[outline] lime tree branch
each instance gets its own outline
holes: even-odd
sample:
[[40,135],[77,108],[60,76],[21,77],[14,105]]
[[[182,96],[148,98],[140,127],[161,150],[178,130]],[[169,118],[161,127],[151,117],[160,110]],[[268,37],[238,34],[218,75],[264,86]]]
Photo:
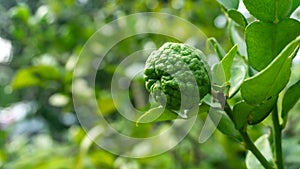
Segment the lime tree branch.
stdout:
[[258,149],[254,144],[250,138],[247,132],[242,130],[240,130],[240,133],[246,145],[246,148],[253,153],[253,154],[260,162],[266,169],[275,169],[267,160]]
[[273,130],[274,146],[275,144],[274,150],[275,148],[275,162],[278,168],[279,169],[284,169],[282,154],[282,142],[281,144],[282,136],[282,129],[279,122],[277,106],[275,106],[273,111],[272,112]]

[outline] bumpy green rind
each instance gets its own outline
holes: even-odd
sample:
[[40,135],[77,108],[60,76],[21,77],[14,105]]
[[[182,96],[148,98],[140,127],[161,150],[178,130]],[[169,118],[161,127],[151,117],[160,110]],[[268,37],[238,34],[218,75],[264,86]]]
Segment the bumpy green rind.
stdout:
[[170,109],[176,110],[183,109],[189,109],[199,104],[200,100],[208,93],[209,93],[211,88],[210,81],[208,73],[207,68],[203,60],[204,54],[200,51],[194,48],[184,44],[178,43],[172,43],[168,42],[161,47],[157,50],[152,52],[146,62],[144,72],[144,76],[146,85],[146,89],[153,95],[154,99],[162,105]]

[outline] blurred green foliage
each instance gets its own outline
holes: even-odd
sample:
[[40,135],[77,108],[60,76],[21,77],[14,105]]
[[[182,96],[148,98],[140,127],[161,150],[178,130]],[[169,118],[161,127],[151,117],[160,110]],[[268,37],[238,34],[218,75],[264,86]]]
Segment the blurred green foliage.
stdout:
[[[71,90],[73,70],[78,56],[85,43],[96,30],[113,20],[126,15],[141,12],[162,12],[172,14],[184,18],[199,27],[208,37],[213,36],[224,46],[229,49],[231,45],[225,28],[214,23],[217,17],[223,17],[222,8],[216,1],[206,0],[195,1],[191,0],[98,0],[0,0],[0,37],[11,41],[12,47],[12,61],[0,63],[0,168],[7,169],[75,169],[109,169],[116,168],[125,169],[146,168],[177,169],[186,168],[190,169],[237,168],[245,168],[244,160],[246,153],[242,145],[218,132],[204,144],[199,144],[197,140],[201,124],[197,123],[190,133],[175,149],[155,157],[140,159],[131,159],[115,155],[101,149],[90,140],[78,123],[73,105]],[[105,62],[105,67],[98,72],[96,80],[96,89],[86,89],[95,93],[102,113],[106,118],[120,132],[136,137],[146,137],[153,134],[153,128],[162,128],[170,124],[162,123],[158,127],[150,124],[137,128],[134,123],[129,122],[118,114],[111,97],[109,97],[111,77],[120,59],[134,51],[144,48],[147,44],[157,47],[167,41],[174,40],[167,37],[163,38],[148,34],[129,38],[119,43],[118,48],[111,49]],[[300,150],[290,145],[299,146],[300,137],[299,112],[299,103],[291,113],[291,120],[285,132],[286,159],[291,169],[299,167],[295,162],[300,158]],[[143,96],[145,102],[137,103],[135,90],[130,93],[134,105],[142,109],[139,105],[146,106],[147,96],[142,79],[138,77],[135,82],[141,89],[137,94]],[[253,128],[253,138],[259,135],[268,128],[259,126]],[[300,78],[299,62],[295,68],[293,77]],[[289,158],[289,154],[295,154],[298,156]],[[206,117],[200,115],[201,120]]]

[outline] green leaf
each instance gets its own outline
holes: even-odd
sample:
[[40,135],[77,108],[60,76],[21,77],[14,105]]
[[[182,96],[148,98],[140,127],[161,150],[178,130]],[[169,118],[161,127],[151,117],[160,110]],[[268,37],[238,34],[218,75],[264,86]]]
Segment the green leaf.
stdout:
[[224,113],[226,112],[216,109],[212,108],[209,113],[209,116],[213,122],[214,122],[220,132],[221,131],[223,134],[237,138],[240,138],[240,134],[239,133],[237,129],[236,131],[234,124],[230,118]]
[[30,68],[33,74],[37,75],[36,76],[41,78],[45,80],[54,80],[59,78],[60,77],[60,73],[57,67],[53,66],[41,65],[37,66],[35,66]]
[[248,23],[246,19],[239,11],[235,10],[230,10],[226,13],[228,13],[229,17],[233,20],[238,24],[244,28],[246,27]]
[[277,97],[274,97],[260,104],[255,105],[251,105],[245,102],[244,100],[237,103],[233,108],[233,120],[237,129],[239,130],[240,129],[248,124],[253,125],[259,123],[263,120],[269,115],[273,108],[277,100]]
[[[218,130],[222,132],[223,134],[234,137],[239,139],[240,137],[239,131],[236,130],[233,122],[226,113],[222,110],[222,106],[220,103],[216,102],[214,102],[212,97],[211,95],[207,95],[203,100],[205,103],[206,104],[210,106],[210,108],[208,114],[210,118],[210,120],[207,120],[204,124],[209,126],[211,122],[212,123],[216,126],[217,126]],[[206,134],[205,132],[204,135]],[[207,123],[209,124],[206,124]],[[204,127],[205,129],[205,126]]]
[[234,45],[230,50],[224,57],[220,62],[224,70],[226,81],[227,83],[230,79],[231,75],[231,69],[233,60],[235,55],[236,55],[238,47],[237,49],[237,45]]
[[[269,135],[264,135],[260,137],[254,143],[263,155],[269,162],[273,162],[273,158],[271,146],[269,140],[268,141]],[[264,168],[254,155],[249,151],[247,154],[246,159],[246,163],[247,169],[264,169]]]
[[18,89],[33,86],[39,86],[41,84],[40,79],[33,75],[29,69],[22,69],[18,71],[14,78],[14,79],[11,84],[13,89]]
[[177,119],[178,115],[177,113],[167,109],[161,106],[150,109],[146,112],[141,116],[140,116],[136,122],[136,124],[143,123],[156,122],[172,120]]
[[241,94],[245,101],[249,104],[260,104],[267,101],[271,98],[276,97],[279,93],[285,86],[288,83],[291,72],[290,68],[292,63],[292,59],[294,58],[299,46],[300,41],[300,37],[293,41],[277,56],[273,62],[260,72],[256,74],[256,75],[245,80],[241,86]]
[[266,67],[281,51],[288,43],[300,35],[300,24],[297,20],[291,19],[286,19],[276,24],[260,22],[254,22],[247,26],[246,31],[246,40],[249,63],[253,68],[259,71]]
[[60,77],[60,73],[58,69],[57,68],[52,66],[47,66],[41,65],[39,66],[35,66],[24,69],[19,70],[16,74],[13,81],[12,80],[12,85],[13,89],[17,89],[29,87],[34,86],[44,87],[47,83],[46,79],[47,80],[55,80],[59,78]]
[[192,109],[182,113],[174,112],[176,111],[169,110],[161,106],[153,108],[149,110],[143,114],[137,119],[136,123],[137,125],[140,123],[149,123],[167,121],[178,119],[188,119],[198,114],[199,113],[208,112],[210,108],[210,106],[204,103],[203,103],[198,107],[196,107]]
[[225,86],[227,81],[228,82],[229,82],[231,75],[231,69],[233,60],[235,55],[236,55],[237,51],[237,44],[230,49],[230,50],[223,58],[218,64],[214,65],[213,69],[212,82],[214,85],[221,86]]
[[214,65],[212,69],[212,76],[211,83],[214,85],[212,86],[215,90],[219,91],[218,88],[222,88],[225,87],[226,83],[226,78],[224,70],[220,63],[219,63],[215,65]]
[[[224,50],[217,41],[216,39],[212,38],[210,38],[209,41],[214,47],[215,50],[218,56],[221,61],[218,64],[214,65],[213,69],[212,83],[220,87],[224,87],[226,84],[226,82],[229,82],[231,78],[231,71],[233,61],[238,49],[237,46],[238,45],[234,45],[226,55]],[[244,79],[243,77],[242,81]]]
[[220,60],[223,58],[226,53],[222,47],[219,43],[215,38],[209,38],[208,41],[214,48],[217,55]]
[[238,91],[240,87],[247,75],[248,66],[247,65],[242,57],[238,55],[236,55],[233,61],[233,64],[231,70],[230,86],[229,91],[229,98],[230,98]]
[[276,103],[277,99],[277,96],[273,96],[275,97],[270,98],[262,103],[255,106],[251,112],[250,116],[248,118],[248,124],[253,125],[261,122],[262,121],[269,115],[273,108]]
[[292,4],[292,0],[243,0],[244,4],[247,9],[253,16],[262,21],[269,22],[277,22],[277,21],[287,17],[291,8]]
[[284,120],[287,117],[288,113],[294,106],[299,100],[300,98],[300,80],[290,87],[289,88],[284,95],[282,103],[282,113],[281,115]]
[[203,103],[200,104],[202,105],[200,105],[198,110],[198,114],[203,113],[205,113],[209,111],[210,109],[210,107],[207,103],[206,105],[203,101]]
[[239,5],[239,0],[216,0],[227,9],[237,9]]
[[232,43],[233,44],[237,44],[238,46],[238,53],[243,56],[247,56],[246,45],[244,38],[243,31],[237,29],[237,24],[235,22],[231,21],[229,21],[228,30],[229,28],[229,36]]
[[247,123],[248,117],[253,109],[253,106],[249,105],[243,101],[242,101],[238,103],[233,107],[233,120],[235,124],[236,129],[239,130],[245,126],[247,125]]

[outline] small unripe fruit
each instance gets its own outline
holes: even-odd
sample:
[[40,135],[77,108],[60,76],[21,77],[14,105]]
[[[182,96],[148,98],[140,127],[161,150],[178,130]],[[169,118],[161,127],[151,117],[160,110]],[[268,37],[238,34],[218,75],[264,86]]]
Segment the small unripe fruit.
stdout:
[[208,93],[210,92],[211,88],[209,76],[206,64],[205,65],[204,59],[205,57],[203,53],[199,50],[187,45],[179,43],[172,43],[168,42],[161,47],[157,50],[152,52],[146,62],[144,73],[146,88],[153,96],[155,100],[161,104],[169,109],[175,110],[184,109],[189,109],[199,104],[200,100]]

